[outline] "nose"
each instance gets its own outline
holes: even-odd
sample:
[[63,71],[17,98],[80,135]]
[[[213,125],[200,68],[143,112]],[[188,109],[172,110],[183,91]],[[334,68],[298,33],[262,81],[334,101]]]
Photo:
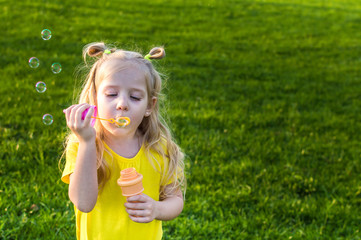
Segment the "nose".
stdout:
[[129,109],[128,104],[127,98],[124,96],[120,96],[120,97],[117,104],[117,110],[127,111]]

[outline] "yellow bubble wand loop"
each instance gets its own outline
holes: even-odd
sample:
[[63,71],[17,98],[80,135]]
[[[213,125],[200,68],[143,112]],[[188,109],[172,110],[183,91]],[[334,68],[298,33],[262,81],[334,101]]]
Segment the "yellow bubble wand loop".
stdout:
[[120,127],[124,127],[130,124],[130,119],[127,117],[119,117],[116,119],[112,118],[108,119],[101,118],[92,116],[91,118],[97,119],[100,120],[108,121],[108,122],[113,124],[114,123],[118,125]]

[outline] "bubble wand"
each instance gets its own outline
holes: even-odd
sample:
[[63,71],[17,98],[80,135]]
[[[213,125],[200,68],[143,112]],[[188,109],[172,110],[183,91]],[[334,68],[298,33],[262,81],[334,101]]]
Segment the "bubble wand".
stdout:
[[[94,110],[93,116],[90,117],[92,118],[91,125],[93,126],[95,125],[95,121],[96,119],[100,120],[107,121],[110,123],[115,124],[119,127],[124,127],[130,124],[130,119],[127,117],[117,117],[116,119],[112,118],[107,119],[103,118],[97,117],[97,107],[95,106],[90,106],[95,109]],[[86,115],[88,112],[90,108],[88,108],[84,111],[83,111],[81,119],[84,120]],[[65,111],[64,109],[63,113]]]
[[93,116],[90,118],[101,120],[107,121],[113,124],[114,123],[118,125],[118,127],[124,127],[128,125],[129,125],[130,121],[131,120],[127,117],[119,117],[115,119],[114,118],[106,119],[97,117],[93,117]]

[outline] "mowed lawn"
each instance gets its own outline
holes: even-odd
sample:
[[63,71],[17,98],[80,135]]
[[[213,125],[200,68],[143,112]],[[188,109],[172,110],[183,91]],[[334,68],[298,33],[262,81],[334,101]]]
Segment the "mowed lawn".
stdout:
[[[361,2],[356,0],[269,0],[247,1],[237,0],[211,1],[203,0],[187,1],[133,0],[117,1],[24,0],[20,1],[0,1],[0,97],[0,239],[75,239],[75,221],[73,207],[67,196],[67,185],[60,181],[64,159],[59,163],[67,130],[62,110],[73,103],[84,73],[78,73],[83,45],[91,42],[104,41],[128,50],[136,50],[146,54],[153,46],[164,45],[168,57],[155,63],[158,70],[165,74],[166,81],[162,106],[177,141],[187,155],[186,168],[188,183],[184,210],[177,219],[164,223],[164,239],[361,239],[359,230],[361,221],[361,136],[361,86]],[[34,56],[40,60],[40,66],[35,69],[29,68],[27,61]],[[52,74],[50,67],[53,62],[60,62],[63,70],[58,74]],[[39,80],[47,84],[47,91],[39,94],[34,87]],[[54,123],[48,126],[42,123],[42,116],[47,113],[53,115]],[[44,29],[52,30],[52,38],[47,41],[42,40],[40,33]]]

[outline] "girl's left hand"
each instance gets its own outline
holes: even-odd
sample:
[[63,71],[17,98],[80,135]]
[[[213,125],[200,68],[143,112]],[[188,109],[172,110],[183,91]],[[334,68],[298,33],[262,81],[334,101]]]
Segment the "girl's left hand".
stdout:
[[143,223],[147,223],[151,222],[156,218],[157,214],[157,208],[158,202],[153,199],[150,197],[144,194],[140,195],[138,195],[127,198],[127,202],[125,204],[126,210],[129,215],[129,216],[134,222]]

